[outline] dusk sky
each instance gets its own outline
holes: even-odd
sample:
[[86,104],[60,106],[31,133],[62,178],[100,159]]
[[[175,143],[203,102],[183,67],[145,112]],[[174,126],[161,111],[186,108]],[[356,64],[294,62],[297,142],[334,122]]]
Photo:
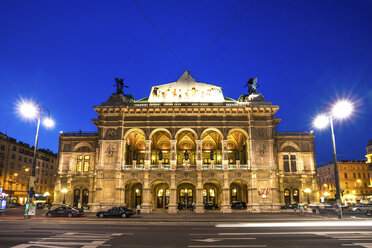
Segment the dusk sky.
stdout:
[[[280,107],[277,116],[281,121],[277,131],[311,131],[313,118],[325,107],[340,98],[346,98],[354,101],[356,110],[348,120],[335,122],[336,145],[339,160],[364,159],[366,146],[372,135],[372,0],[344,1],[308,1],[286,0],[244,1],[232,0],[162,1],[136,0],[177,56],[173,55],[133,0],[127,1],[0,1],[0,132],[29,144],[33,144],[37,124],[22,120],[16,113],[16,102],[23,98],[36,100],[49,109],[57,125],[51,131],[41,127],[39,146],[57,152],[59,131],[97,131],[91,120],[98,117],[92,107],[103,103],[114,91],[114,77],[124,78],[131,89],[126,91],[137,99],[149,96],[151,86],[176,81],[186,69],[191,69],[191,74],[197,81],[221,86],[225,96],[236,99],[247,90],[243,87],[249,77],[258,77],[259,91],[267,100]],[[332,150],[330,130],[314,131],[318,166],[332,160]]]

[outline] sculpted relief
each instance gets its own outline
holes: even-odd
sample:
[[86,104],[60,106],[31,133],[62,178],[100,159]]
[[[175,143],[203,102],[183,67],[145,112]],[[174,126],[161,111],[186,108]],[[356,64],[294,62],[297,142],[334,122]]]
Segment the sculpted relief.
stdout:
[[108,128],[106,131],[105,135],[105,139],[118,139],[118,134],[117,129],[112,128]]
[[115,163],[117,161],[118,157],[118,153],[117,144],[107,144],[105,150],[104,162],[107,163]]

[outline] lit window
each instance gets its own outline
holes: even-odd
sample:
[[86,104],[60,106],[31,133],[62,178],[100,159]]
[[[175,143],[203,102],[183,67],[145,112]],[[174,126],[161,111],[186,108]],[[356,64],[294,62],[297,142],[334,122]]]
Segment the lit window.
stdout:
[[90,171],[89,170],[89,161],[84,161],[84,172]]
[[82,170],[82,156],[80,155],[78,156],[77,157],[77,163],[76,170],[77,172],[81,172]]
[[85,155],[84,158],[85,160],[89,160],[90,158],[90,156],[89,155]]

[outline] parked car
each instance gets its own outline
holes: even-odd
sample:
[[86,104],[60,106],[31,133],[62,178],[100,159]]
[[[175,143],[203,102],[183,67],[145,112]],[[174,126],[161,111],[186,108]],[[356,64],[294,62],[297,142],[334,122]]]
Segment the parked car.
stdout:
[[211,210],[218,209],[219,208],[218,204],[217,204],[213,202],[209,202],[204,204],[204,209],[213,209]]
[[372,210],[372,204],[356,204],[351,210],[354,212],[360,212],[358,213],[364,212],[365,214],[368,210]]
[[97,212],[96,216],[100,218],[109,217],[124,217],[129,218],[130,216],[135,214],[133,210],[123,207],[113,207],[105,211],[101,211]]
[[296,204],[291,204],[287,205],[284,205],[279,208],[281,209],[293,209],[297,208],[298,205]]
[[72,207],[64,206],[51,210],[49,210],[46,214],[47,217],[77,217],[82,216],[82,214],[79,210]]
[[245,202],[238,201],[234,201],[233,203],[232,201],[231,208],[232,209],[240,209],[242,210],[247,209],[247,206]]

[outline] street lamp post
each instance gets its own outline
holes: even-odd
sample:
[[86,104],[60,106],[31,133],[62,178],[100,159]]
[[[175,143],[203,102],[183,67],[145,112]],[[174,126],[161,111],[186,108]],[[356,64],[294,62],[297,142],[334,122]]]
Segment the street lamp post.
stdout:
[[307,195],[307,204],[310,204],[310,201],[309,196],[311,192],[311,189],[310,188],[306,188],[304,191]]
[[185,196],[186,194],[185,199],[185,219],[187,220],[188,219],[187,214],[187,205],[188,191],[189,190],[185,189]]
[[[50,117],[50,111],[45,107],[35,100],[31,100],[27,102],[23,101],[19,104],[19,111],[22,116],[28,119],[33,119],[37,118],[37,126],[35,138],[35,142],[33,154],[33,162],[31,168],[31,173],[29,177],[28,194],[28,198],[29,196],[28,203],[31,207],[33,200],[34,193],[36,168],[37,156],[37,151],[39,135],[40,124],[41,120],[42,110],[45,109],[48,114],[48,118],[44,119],[43,124],[48,127],[52,127],[54,124]],[[30,207],[28,208],[27,217],[31,208]]]
[[64,187],[61,191],[63,194],[64,195],[63,204],[64,206],[66,203],[66,193],[69,191],[65,188]]
[[314,122],[314,126],[318,128],[325,128],[329,124],[331,129],[332,139],[333,152],[334,166],[334,171],[336,191],[336,195],[335,196],[337,203],[339,211],[338,212],[338,218],[342,220],[342,209],[340,189],[339,176],[336,151],[335,137],[333,125],[333,117],[341,119],[348,117],[351,113],[353,109],[353,105],[347,101],[340,101],[333,105],[332,109],[326,114],[319,115]]

